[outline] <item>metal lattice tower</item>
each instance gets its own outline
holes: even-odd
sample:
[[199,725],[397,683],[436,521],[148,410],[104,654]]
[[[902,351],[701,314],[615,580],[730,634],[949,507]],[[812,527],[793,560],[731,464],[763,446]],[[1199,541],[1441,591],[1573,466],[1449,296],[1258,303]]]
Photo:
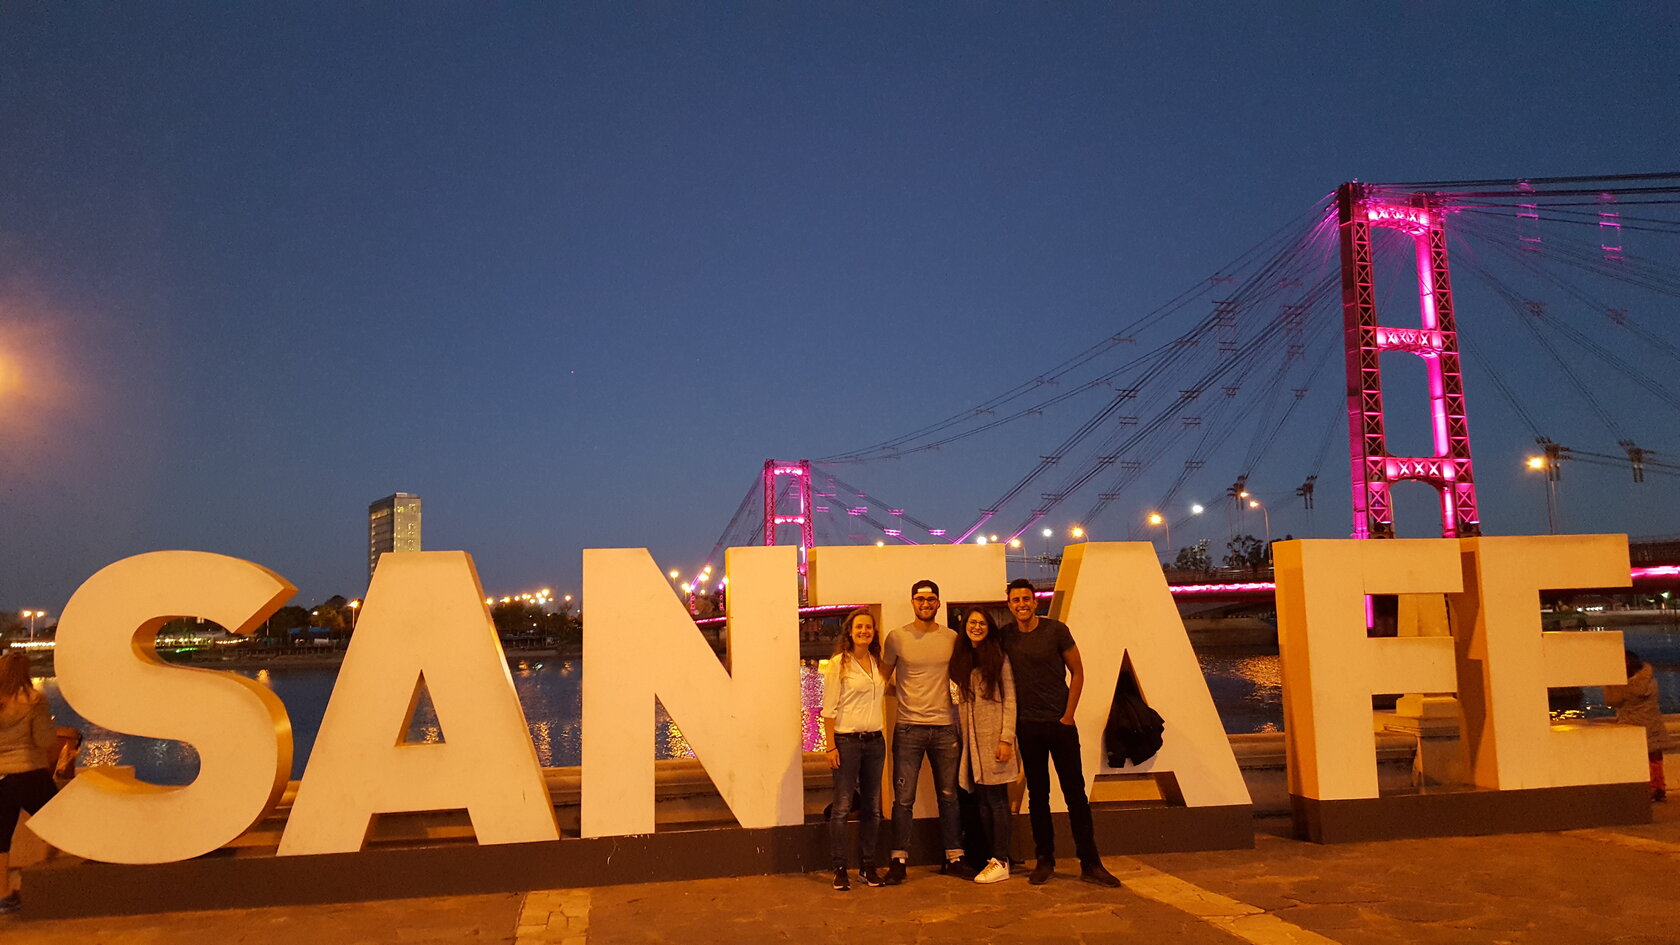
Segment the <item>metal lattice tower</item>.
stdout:
[[764,545],[776,546],[778,527],[785,525],[798,525],[800,529],[800,548],[798,569],[801,576],[806,575],[808,554],[814,543],[813,507],[810,462],[806,460],[791,462],[766,460],[763,467],[762,486],[764,501]]
[[[1337,194],[1342,269],[1354,538],[1394,538],[1392,483],[1409,480],[1429,483],[1439,494],[1443,538],[1480,535],[1443,216],[1425,194],[1414,194],[1405,203],[1379,198],[1355,182],[1342,185]],[[1380,357],[1386,350],[1414,354],[1426,363],[1433,456],[1400,458],[1387,451]],[[1416,329],[1381,326],[1376,308],[1371,241],[1372,226],[1395,229],[1411,237],[1415,245],[1421,325]]]

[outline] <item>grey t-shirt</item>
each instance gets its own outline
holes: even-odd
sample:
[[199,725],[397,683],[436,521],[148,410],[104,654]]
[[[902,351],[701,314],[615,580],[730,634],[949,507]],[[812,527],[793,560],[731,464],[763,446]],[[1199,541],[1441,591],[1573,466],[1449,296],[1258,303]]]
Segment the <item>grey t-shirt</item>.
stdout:
[[949,687],[949,664],[957,636],[956,631],[940,626],[928,632],[919,631],[916,624],[911,623],[892,631],[885,639],[882,662],[888,676],[892,678],[896,687],[899,724],[949,725],[955,721]]

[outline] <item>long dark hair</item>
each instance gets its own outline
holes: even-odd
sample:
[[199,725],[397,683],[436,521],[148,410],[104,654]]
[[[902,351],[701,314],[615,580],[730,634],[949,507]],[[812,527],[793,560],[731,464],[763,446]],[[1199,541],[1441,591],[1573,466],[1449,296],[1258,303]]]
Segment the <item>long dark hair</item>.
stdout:
[[[1001,699],[1002,671],[1005,658],[996,625],[988,611],[981,607],[964,608],[962,622],[958,630],[959,638],[954,647],[949,665],[949,677],[958,688],[964,701],[974,701],[972,677],[974,669],[979,669],[981,680],[981,698],[996,701]],[[985,639],[975,646],[966,635],[966,628],[969,618],[977,613],[982,616],[988,629]]]
[[844,661],[851,659],[854,645],[852,638],[852,630],[855,620],[861,616],[870,617],[875,626],[875,633],[868,646],[868,652],[878,665],[881,657],[881,632],[878,621],[869,607],[859,607],[846,615],[841,624],[839,633],[836,638],[834,656],[840,657],[844,666]]
[[13,650],[0,655],[0,701],[9,702],[26,695],[32,689],[27,656],[19,651]]

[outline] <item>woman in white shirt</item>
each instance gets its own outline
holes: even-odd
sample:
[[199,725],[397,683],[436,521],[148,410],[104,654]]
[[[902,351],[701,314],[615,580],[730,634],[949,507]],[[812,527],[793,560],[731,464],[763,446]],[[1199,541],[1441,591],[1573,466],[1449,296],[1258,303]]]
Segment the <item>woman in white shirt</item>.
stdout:
[[834,874],[833,889],[848,891],[846,824],[851,812],[854,793],[860,793],[860,879],[872,887],[884,884],[875,869],[881,813],[881,790],[885,751],[882,706],[885,683],[880,666],[881,649],[874,616],[868,608],[859,608],[845,616],[834,654],[825,667],[821,716],[828,762],[834,771],[833,799],[829,814],[830,844]]

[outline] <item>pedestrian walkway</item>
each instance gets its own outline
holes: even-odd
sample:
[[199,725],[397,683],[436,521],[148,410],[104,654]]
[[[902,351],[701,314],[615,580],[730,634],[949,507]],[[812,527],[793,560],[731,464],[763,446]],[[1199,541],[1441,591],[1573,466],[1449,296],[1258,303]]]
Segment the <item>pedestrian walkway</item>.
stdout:
[[1658,805],[1656,822],[1647,826],[1532,834],[1320,846],[1289,839],[1284,820],[1262,820],[1254,850],[1110,857],[1105,861],[1126,887],[1112,891],[1078,882],[1076,862],[1066,861],[1050,884],[1034,888],[1022,875],[985,887],[939,876],[930,868],[913,868],[905,886],[834,892],[826,872],[509,894],[53,921],[0,918],[0,939],[10,945],[301,943],[312,945],[487,943],[530,945],[651,945],[655,943],[965,943],[1181,943],[1185,945],[1401,945],[1407,943],[1574,945],[1581,943],[1680,943],[1680,806]]

